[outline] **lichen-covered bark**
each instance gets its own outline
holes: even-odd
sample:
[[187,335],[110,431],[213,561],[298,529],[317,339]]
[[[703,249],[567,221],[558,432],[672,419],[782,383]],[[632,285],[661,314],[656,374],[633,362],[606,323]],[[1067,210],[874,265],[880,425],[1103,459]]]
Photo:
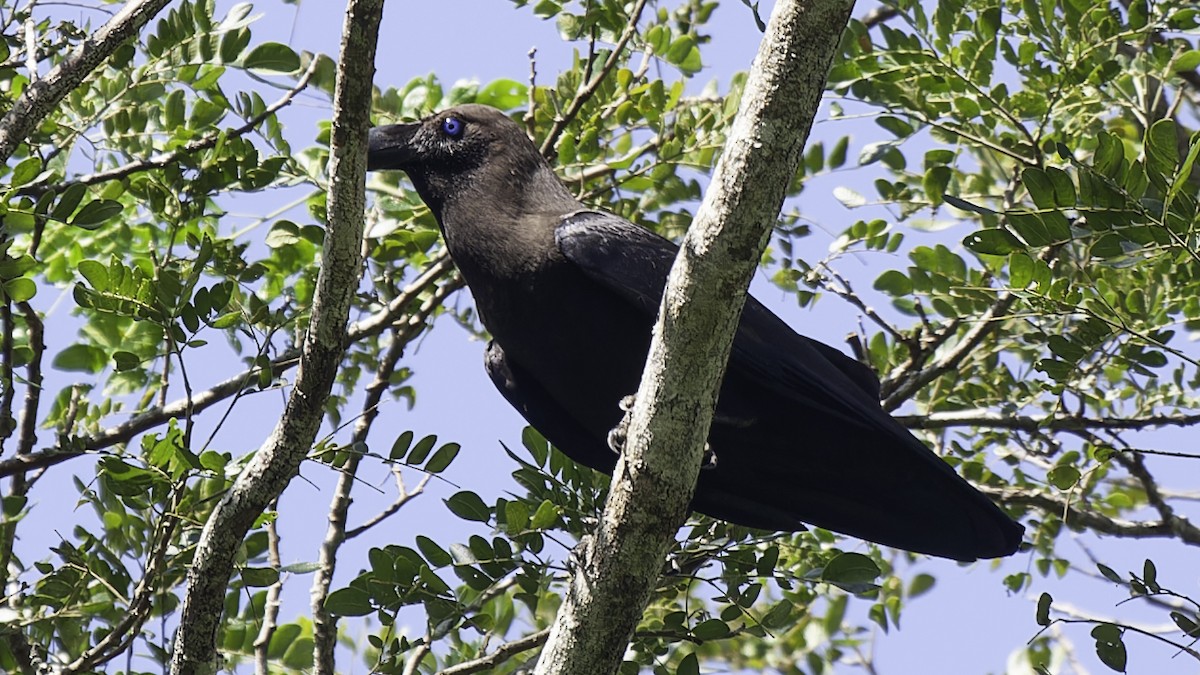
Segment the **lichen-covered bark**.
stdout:
[[365,195],[365,157],[378,28],[382,13],[383,0],[350,0],[344,25],[335,92],[330,166],[331,184],[328,202],[328,225],[309,329],[306,334],[295,384],[279,423],[211,515],[198,542],[172,655],[172,672],[177,675],[214,674],[219,666],[215,642],[227,585],[233,571],[234,555],[253,522],[286,487],[312,446],[324,413],[324,406],[343,356],[349,308],[360,275]]
[[747,288],[783,202],[787,183],[797,170],[834,52],[853,6],[852,0],[779,0],[747,82],[740,109],[702,205],[671,272],[621,460],[616,469],[606,512],[595,534],[577,547],[571,583],[535,672],[539,675],[563,674],[582,675],[615,673],[653,587],[674,534],[682,523],[695,484],[718,390]]
[[71,55],[41,79],[31,84],[0,121],[0,164],[7,162],[19,144],[55,109],[65,96],[78,87],[91,72],[102,63],[122,44],[138,33],[171,0],[132,0],[98,30],[78,46]]

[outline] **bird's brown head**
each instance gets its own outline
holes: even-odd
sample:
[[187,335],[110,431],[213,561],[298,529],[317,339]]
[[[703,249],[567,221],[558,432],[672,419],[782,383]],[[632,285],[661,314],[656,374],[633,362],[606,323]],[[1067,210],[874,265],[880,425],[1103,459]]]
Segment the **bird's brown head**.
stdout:
[[424,201],[440,216],[447,201],[459,197],[469,197],[472,193],[509,194],[540,172],[551,172],[520,126],[499,110],[485,105],[469,104],[447,109],[414,123],[374,127],[369,132],[368,170],[402,170],[406,172]]

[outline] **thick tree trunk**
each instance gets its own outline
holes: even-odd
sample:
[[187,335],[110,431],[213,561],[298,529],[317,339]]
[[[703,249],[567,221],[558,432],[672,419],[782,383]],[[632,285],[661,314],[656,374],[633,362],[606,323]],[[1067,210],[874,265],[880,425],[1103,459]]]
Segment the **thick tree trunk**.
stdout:
[[799,166],[805,142],[820,101],[828,69],[853,5],[852,0],[779,0],[752,68],[738,113],[710,187],[671,272],[621,460],[616,469],[604,516],[596,532],[576,549],[571,583],[536,669],[536,674],[606,675],[616,671],[652,591],[674,535],[684,519],[695,484],[716,398],[748,285],[782,205],[787,185]]
[[366,145],[377,38],[384,0],[349,0],[343,32],[335,92],[330,165],[331,184],[328,205],[328,225],[309,329],[304,340],[295,384],[278,425],[212,513],[197,545],[172,654],[172,672],[178,675],[215,673],[220,666],[215,643],[228,582],[233,572],[234,556],[254,521],[285,488],[309,452],[324,416],[325,404],[344,353],[349,309],[360,275],[365,197]]

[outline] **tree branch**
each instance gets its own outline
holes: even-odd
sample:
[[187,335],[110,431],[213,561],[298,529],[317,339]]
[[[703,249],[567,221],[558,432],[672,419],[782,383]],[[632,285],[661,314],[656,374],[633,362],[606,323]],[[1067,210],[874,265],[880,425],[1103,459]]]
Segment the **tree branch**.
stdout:
[[[352,451],[341,472],[329,507],[327,532],[320,548],[317,568],[310,590],[311,610],[313,614],[313,672],[319,675],[333,675],[335,671],[334,651],[337,643],[337,620],[324,608],[336,568],[338,552],[346,538],[347,518],[351,502],[351,491],[357,479],[357,472],[362,454]],[[357,420],[351,443],[355,445],[366,442],[372,425],[378,414],[378,407],[391,382],[391,378],[411,336],[403,336],[397,331],[376,370],[374,379],[366,389],[362,415]]]
[[637,24],[648,0],[638,0],[632,10],[626,27],[605,62],[594,76],[579,88],[564,112],[557,116],[552,127],[544,139],[540,149],[541,154],[549,160],[553,157],[555,144],[562,133],[582,108],[585,103],[593,97],[605,79],[610,75],[623,51],[637,30]]
[[515,655],[542,645],[547,639],[551,630],[547,628],[510,642],[505,643],[496,648],[496,650],[482,657],[455,665],[437,672],[436,675],[463,675],[490,670],[511,658]]
[[1088,418],[1072,415],[1053,415],[1041,417],[1026,415],[1012,415],[989,410],[975,409],[958,411],[936,412],[925,415],[895,416],[897,420],[910,429],[941,429],[959,427],[1006,429],[1030,432],[1063,431],[1074,431],[1094,429],[1107,430],[1138,430],[1155,427],[1188,427],[1200,424],[1200,414],[1160,414],[1131,418],[1112,417],[1108,418]]
[[295,84],[277,100],[268,105],[262,112],[247,119],[243,125],[233,129],[214,131],[192,140],[174,150],[105,170],[80,176],[56,185],[32,183],[19,189],[19,194],[39,196],[52,187],[57,191],[73,184],[93,185],[97,183],[124,178],[135,173],[163,167],[176,163],[182,158],[218,144],[250,133],[269,117],[291,103],[294,98],[307,87],[320,61],[315,56]]
[[324,415],[324,407],[346,348],[348,315],[361,270],[367,134],[376,47],[383,0],[349,0],[343,30],[335,90],[330,161],[329,221],[313,303],[310,327],[303,340],[299,372],[279,423],[211,514],[197,543],[172,654],[172,672],[177,675],[214,674],[220,665],[215,644],[226,586],[233,570],[234,557],[255,518],[283,491],[309,452]]
[[1134,521],[1107,516],[1094,511],[1081,510],[1076,502],[1070,501],[1066,495],[1062,496],[1016,488],[999,488],[983,485],[976,485],[977,489],[995,498],[1004,505],[1031,506],[1060,518],[1071,527],[1084,527],[1100,533],[1127,538],[1176,538],[1187,545],[1200,546],[1200,529],[1184,518],[1176,516],[1168,521]]
[[647,602],[677,528],[683,522],[695,483],[718,389],[749,282],[781,208],[789,180],[794,176],[824,88],[828,69],[853,5],[849,0],[781,0],[776,4],[710,188],[682,245],[669,277],[623,453],[615,470],[605,513],[593,536],[584,538],[574,552],[577,563],[535,673],[585,675],[615,673]]
[[0,122],[0,164],[6,163],[18,146],[58,105],[65,96],[78,87],[89,74],[105,60],[124,42],[137,34],[171,0],[132,0],[91,36],[82,42],[75,51],[40,80],[29,85]]
[[[54,448],[0,461],[0,478],[45,468],[79,456],[130,441],[139,434],[190,412],[194,415],[243,391],[263,369],[256,366],[234,375],[206,390],[194,394],[190,400],[183,398],[161,406],[155,406],[135,415],[125,422],[89,436],[78,438],[71,442],[72,449]],[[417,297],[449,273],[454,267],[446,256],[436,257],[426,270],[385,307],[369,317],[351,325],[347,332],[346,344],[352,344],[379,334],[395,323]],[[291,349],[272,360],[269,368],[277,375],[299,365],[299,350]],[[462,280],[456,278],[438,288],[434,294],[443,300],[462,286]],[[404,320],[405,325],[425,322],[437,307],[422,308]]]

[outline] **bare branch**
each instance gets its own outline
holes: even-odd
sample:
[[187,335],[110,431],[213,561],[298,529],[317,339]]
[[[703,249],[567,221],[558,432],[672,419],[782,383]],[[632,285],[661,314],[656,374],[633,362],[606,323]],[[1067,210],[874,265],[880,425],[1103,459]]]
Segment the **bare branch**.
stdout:
[[593,77],[580,87],[566,109],[555,119],[552,127],[545,137],[540,149],[541,154],[549,160],[554,154],[554,147],[562,133],[582,108],[594,95],[604,81],[612,72],[625,48],[637,31],[637,24],[648,0],[638,0],[631,11],[627,25],[599,71],[595,73]]
[[483,657],[454,665],[448,668],[438,671],[436,675],[465,675],[478,672],[488,671],[510,659],[515,655],[535,648],[545,643],[550,633],[550,629],[546,628],[519,639],[502,644],[494,651]]
[[845,0],[807,2],[780,0],[776,5],[711,184],[671,270],[624,448],[616,467],[605,512],[594,534],[581,541],[573,554],[577,562],[550,635],[535,669],[536,675],[612,673],[619,664],[656,581],[676,530],[683,523],[696,479],[718,389],[749,283],[782,205],[787,184],[795,174],[822,93],[828,69],[854,2]]
[[[356,480],[362,454],[352,451],[341,472],[329,507],[327,533],[321,545],[318,560],[319,566],[315,573],[310,592],[314,643],[314,672],[320,675],[332,675],[335,671],[334,651],[337,643],[337,621],[325,608],[325,601],[329,594],[337,564],[337,554],[346,537],[346,523],[351,501],[351,492]],[[365,443],[372,425],[378,414],[378,406],[391,381],[391,377],[408,343],[408,339],[397,331],[376,370],[375,377],[366,390],[362,413],[357,422],[352,438],[352,444]]]
[[990,410],[975,409],[958,411],[935,412],[925,415],[907,415],[894,417],[910,429],[939,429],[964,427],[1018,430],[1028,432],[1095,430],[1138,430],[1157,427],[1188,427],[1200,424],[1200,414],[1158,414],[1132,418],[1113,417],[1103,418],[1089,418],[1072,415],[1055,415],[1040,417],[1028,415],[1012,415]]
[[[270,662],[268,652],[271,639],[277,629],[283,581],[281,576],[268,589],[263,608],[263,615],[257,636],[254,642],[255,675],[270,675]],[[280,539],[276,518],[266,523],[268,563],[278,573],[282,566],[280,551]],[[278,510],[278,500],[269,505],[271,510]]]
[[6,163],[21,142],[54,110],[65,96],[78,87],[89,74],[112,54],[119,46],[139,32],[171,0],[130,0],[120,11],[75,49],[73,53],[55,67],[42,79],[29,85],[0,122],[0,164]]
[[1176,538],[1188,545],[1200,545],[1200,529],[1184,518],[1176,516],[1167,521],[1134,521],[1107,516],[1094,511],[1080,509],[1078,503],[1071,502],[1067,495],[1060,496],[1018,488],[1000,488],[976,485],[978,489],[1007,505],[1034,507],[1044,512],[1061,518],[1072,527],[1084,527],[1100,533],[1129,538]]
[[126,651],[139,634],[143,625],[150,617],[154,599],[160,591],[159,582],[164,570],[168,551],[175,543],[174,538],[180,522],[176,512],[186,488],[181,485],[175,488],[169,502],[168,507],[156,526],[153,539],[154,544],[144,574],[135,588],[125,613],[120,621],[113,625],[108,633],[74,661],[63,668],[61,672],[70,673],[91,672]]
[[58,191],[72,184],[91,185],[105,181],[122,179],[133,174],[174,164],[184,157],[212,147],[222,142],[245,135],[256,129],[266,119],[291,103],[294,98],[306,88],[316,70],[319,60],[314,58],[294,85],[280,98],[269,105],[260,113],[251,117],[242,125],[233,129],[211,132],[188,142],[173,151],[138,160],[102,171],[84,175],[53,185],[33,183],[22,188],[18,193],[39,196],[52,187]]
[[301,347],[300,368],[280,422],[210,515],[197,542],[172,657],[172,672],[178,675],[215,672],[218,664],[216,641],[225,587],[232,572],[235,554],[256,517],[282,492],[309,452],[324,415],[324,407],[346,348],[348,316],[361,268],[367,135],[377,39],[383,0],[350,0],[346,9],[335,89],[329,172],[331,177],[328,210],[329,223],[311,313],[311,324]]

